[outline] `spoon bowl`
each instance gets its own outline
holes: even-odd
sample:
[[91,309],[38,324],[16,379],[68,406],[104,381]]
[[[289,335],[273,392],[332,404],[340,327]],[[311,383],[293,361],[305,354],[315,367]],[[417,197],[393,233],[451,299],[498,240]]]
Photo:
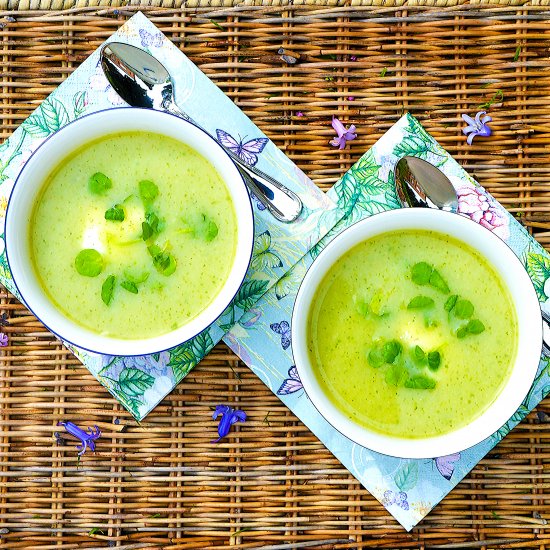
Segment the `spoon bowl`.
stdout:
[[409,156],[405,156],[399,160],[394,170],[394,179],[399,199],[403,207],[427,207],[456,213],[458,209],[458,201],[455,189],[450,181],[444,173],[432,164],[420,158]]

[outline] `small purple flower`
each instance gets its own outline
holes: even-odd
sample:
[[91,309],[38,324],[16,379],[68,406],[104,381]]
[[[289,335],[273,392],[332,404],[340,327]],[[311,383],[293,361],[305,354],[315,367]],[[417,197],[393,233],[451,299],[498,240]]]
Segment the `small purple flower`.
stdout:
[[486,115],[486,111],[479,111],[475,116],[475,120],[466,114],[462,114],[462,119],[469,125],[461,131],[467,136],[467,142],[470,146],[475,136],[487,137],[490,136],[492,132],[487,123],[492,121],[492,116]]
[[350,57],[350,61],[355,61],[357,60],[357,56],[353,55],[351,56]]
[[6,347],[8,344],[8,336],[4,333],[0,333],[0,347]]
[[220,415],[222,414],[218,427],[219,438],[211,442],[215,443],[218,442],[229,433],[231,426],[237,422],[245,422],[247,417],[246,413],[244,411],[233,409],[232,407],[225,405],[217,405],[212,417],[214,420]]
[[303,117],[304,115],[305,114],[301,111],[297,111],[296,114],[297,117]]
[[348,96],[347,99],[349,101],[354,101],[355,99],[355,97],[353,96]]
[[332,126],[338,135],[330,141],[330,144],[342,150],[346,145],[347,141],[351,141],[357,137],[355,125],[351,125],[348,130],[337,117],[333,116],[332,119]]
[[89,446],[91,451],[95,451],[95,440],[101,436],[101,432],[97,425],[95,428],[95,433],[91,427],[86,431],[84,431],[72,422],[68,421],[61,421],[56,425],[62,425],[66,430],[70,434],[77,438],[81,441],[81,445],[77,446],[78,454],[80,456],[85,453],[85,452]]

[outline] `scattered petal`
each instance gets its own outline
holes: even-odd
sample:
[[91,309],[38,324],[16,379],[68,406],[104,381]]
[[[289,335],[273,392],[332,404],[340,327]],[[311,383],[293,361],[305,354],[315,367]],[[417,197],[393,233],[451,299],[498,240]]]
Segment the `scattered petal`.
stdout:
[[8,336],[4,333],[0,333],[0,347],[6,347],[8,344]]
[[297,117],[303,117],[304,115],[305,114],[301,111],[297,111],[296,114]]
[[97,425],[95,427],[95,431],[90,427],[86,432],[73,423],[69,421],[61,421],[56,424],[64,427],[68,433],[80,440],[81,444],[77,446],[78,454],[80,456],[86,452],[89,447],[91,451],[95,451],[95,440],[101,436],[101,432]]
[[347,97],[348,101],[354,101],[355,99],[355,97],[353,96],[349,96]]
[[350,57],[350,61],[357,61],[357,56],[353,55],[351,56]]
[[228,434],[232,425],[237,422],[245,422],[247,417],[245,412],[226,405],[217,405],[212,417],[215,420],[220,414],[221,416],[218,427],[218,439],[212,441],[213,443],[218,442]]
[[480,111],[475,115],[475,119],[473,119],[469,116],[465,114],[462,114],[462,118],[468,125],[462,130],[465,135],[467,135],[467,142],[470,146],[476,136],[486,137],[490,136],[492,132],[488,124],[488,123],[492,121],[492,116],[487,115],[485,111]]
[[333,128],[338,135],[330,141],[330,144],[342,150],[346,145],[347,141],[351,141],[357,137],[357,134],[355,133],[356,127],[353,125],[351,125],[348,130],[337,117],[333,116],[332,120],[332,124]]

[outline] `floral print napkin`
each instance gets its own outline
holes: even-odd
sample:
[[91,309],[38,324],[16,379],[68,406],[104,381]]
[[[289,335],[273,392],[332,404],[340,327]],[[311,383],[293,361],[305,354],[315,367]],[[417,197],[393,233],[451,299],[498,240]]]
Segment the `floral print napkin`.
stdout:
[[[248,163],[275,177],[299,195],[304,205],[300,218],[290,225],[277,222],[253,196],[255,238],[252,262],[246,278],[237,295],[220,319],[193,339],[175,348],[153,355],[138,357],[126,357],[99,355],[68,345],[73,352],[110,392],[139,420],[154,408],[175,386],[214,346],[238,319],[245,325],[255,315],[251,307],[270,288],[328,232],[342,215],[333,201],[320,190],[256,127],[244,113],[142,14],[138,12],[108,40],[125,42],[147,50],[163,63],[173,75],[177,104],[194,120]],[[81,116],[102,110],[125,105],[106,80],[99,62],[99,50],[94,53],[36,109],[0,147],[0,224],[3,225],[8,198],[22,166],[36,148],[50,135]],[[0,280],[11,292],[18,295],[5,259],[3,229],[0,238]],[[277,284],[278,293],[284,292],[282,285]]]
[[[395,458],[374,452],[351,441],[337,431],[318,413],[305,394],[293,361],[290,322],[297,291],[308,267],[326,244],[347,227],[368,216],[399,207],[393,179],[394,166],[401,157],[408,155],[419,157],[439,167],[451,179],[459,198],[459,212],[479,223],[502,238],[523,262],[533,282],[543,309],[550,312],[550,256],[498,202],[472,179],[450,155],[428,134],[415,118],[408,114],[398,121],[328,192],[345,214],[344,218],[254,306],[246,320],[241,320],[223,339],[287,406],[302,420],[361,483],[370,491],[407,530],[411,529],[519,422],[550,392],[550,363],[548,357],[542,356],[536,378],[531,389],[516,413],[494,434],[477,445],[460,453],[425,460]],[[277,288],[284,288],[285,292],[280,294]]]

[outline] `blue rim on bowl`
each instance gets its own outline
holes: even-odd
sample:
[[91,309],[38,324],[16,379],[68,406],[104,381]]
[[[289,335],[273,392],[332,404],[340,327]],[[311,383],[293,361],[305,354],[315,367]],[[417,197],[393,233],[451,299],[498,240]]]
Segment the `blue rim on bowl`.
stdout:
[[[68,124],[41,143],[24,165],[16,180],[7,206],[5,234],[6,254],[8,265],[16,287],[26,306],[47,328],[69,344],[92,352],[109,355],[138,356],[161,352],[186,342],[199,334],[218,319],[238,292],[244,280],[252,258],[254,234],[254,223],[252,205],[243,177],[227,153],[208,133],[189,122],[169,113],[130,107],[123,107],[99,111],[82,117]],[[207,308],[196,317],[174,331],[156,337],[127,340],[98,335],[67,318],[52,302],[41,287],[32,267],[28,239],[28,228],[33,205],[48,175],[68,154],[89,142],[107,135],[125,131],[147,131],[175,138],[196,150],[212,164],[228,187],[236,213],[238,230],[237,249],[230,273],[225,285]]]

